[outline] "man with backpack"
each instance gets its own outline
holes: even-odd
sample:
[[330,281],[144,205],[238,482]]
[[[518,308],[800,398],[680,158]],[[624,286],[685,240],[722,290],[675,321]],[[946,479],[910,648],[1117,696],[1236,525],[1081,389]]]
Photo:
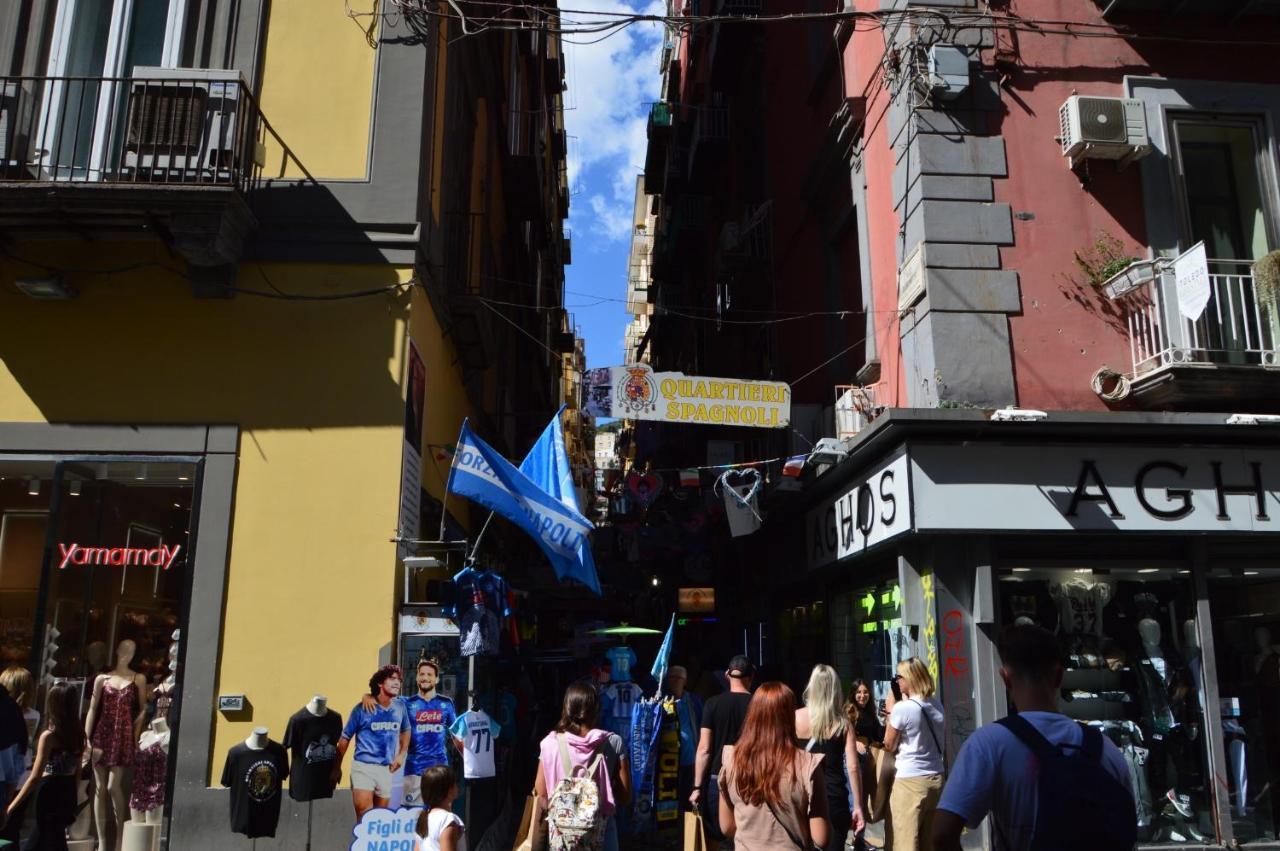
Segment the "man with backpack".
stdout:
[[976,828],[989,812],[992,818],[995,851],[1053,851],[1084,848],[1111,851],[1132,849],[1136,841],[1136,811],[1127,767],[1117,747],[1095,728],[1083,725],[1058,712],[1058,697],[1063,677],[1060,648],[1053,634],[1035,625],[1018,625],[1006,630],[1000,639],[1001,674],[1018,713],[979,729],[964,743],[951,770],[937,808],[932,831],[934,851],[959,851],[964,827]]

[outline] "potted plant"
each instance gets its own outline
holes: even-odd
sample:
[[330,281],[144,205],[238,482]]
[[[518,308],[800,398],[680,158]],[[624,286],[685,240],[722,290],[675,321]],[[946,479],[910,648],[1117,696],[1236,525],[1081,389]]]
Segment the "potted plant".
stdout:
[[1159,260],[1142,260],[1126,252],[1124,242],[1108,233],[1102,231],[1091,246],[1074,253],[1076,264],[1085,275],[1091,285],[1114,300],[1156,278]]

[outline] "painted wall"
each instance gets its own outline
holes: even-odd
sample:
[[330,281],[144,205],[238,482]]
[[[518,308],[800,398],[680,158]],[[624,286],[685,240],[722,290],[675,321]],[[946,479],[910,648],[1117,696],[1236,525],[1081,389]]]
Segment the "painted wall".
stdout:
[[[1132,365],[1123,315],[1090,285],[1074,262],[1074,253],[1091,245],[1102,232],[1120,239],[1135,257],[1149,256],[1140,166],[1134,165],[1120,173],[1111,162],[1092,160],[1084,173],[1087,185],[1069,169],[1057,143],[1059,106],[1072,94],[1125,97],[1124,76],[1159,76],[1178,79],[1275,81],[1257,49],[1198,47],[1107,39],[1020,36],[1023,69],[1009,80],[1004,99],[1007,109],[1002,125],[1010,179],[995,181],[996,199],[1009,202],[1014,209],[1015,244],[1002,250],[1003,266],[1020,272],[1024,314],[1010,318],[1019,401],[1023,406],[1044,409],[1105,409],[1088,384],[1094,371],[1104,364],[1123,371]],[[1036,18],[1103,23],[1096,5],[1058,0],[1019,0],[1016,13]],[[1215,32],[1211,22],[1199,21],[1194,26],[1196,37],[1246,38],[1246,23]],[[1030,221],[1016,215],[1021,212],[1035,215]]]
[[[1012,365],[1018,405],[1040,409],[1106,409],[1090,387],[1090,377],[1103,364],[1124,372],[1131,366],[1124,315],[1090,285],[1075,263],[1075,253],[1089,248],[1103,232],[1120,239],[1134,256],[1148,257],[1147,213],[1142,202],[1142,169],[1135,165],[1120,173],[1113,163],[1094,159],[1079,175],[1070,170],[1059,145],[1059,108],[1071,93],[1123,97],[1125,76],[1160,76],[1174,79],[1271,81],[1262,48],[1200,46],[1193,50],[1177,43],[1021,33],[995,35],[1000,47],[1018,56],[1000,90],[1001,111],[991,114],[988,134],[1002,137],[1009,177],[994,180],[994,202],[1010,204],[1014,214],[1014,244],[1000,247],[1001,268],[1018,272],[1022,311],[1009,317]],[[870,28],[854,35],[844,55],[849,94],[867,94],[865,157],[870,258],[875,315],[872,323],[891,406],[907,404],[897,306],[897,267],[907,246],[901,244],[900,220],[893,212],[892,178],[896,156],[888,141],[888,98],[880,81],[885,35]],[[1103,24],[1097,4],[1067,0],[1012,0],[1008,12],[1017,18]],[[1234,23],[1189,17],[1178,19],[1195,38],[1244,39],[1257,20]],[[1133,26],[1159,28],[1168,23],[1157,16],[1130,21]],[[858,11],[880,11],[881,0],[858,0]],[[982,50],[984,65],[992,65],[993,50]],[[947,362],[947,352],[932,353],[939,363]],[[1275,23],[1261,23],[1269,35],[1277,29]]]
[[[396,593],[394,533],[397,516],[403,420],[402,382],[409,313],[428,370],[427,441],[452,443],[463,413],[461,385],[423,293],[327,302],[284,301],[242,294],[228,300],[195,300],[186,282],[169,271],[163,249],[97,243],[91,258],[81,244],[21,245],[21,257],[37,262],[92,268],[120,268],[148,262],[161,263],[114,276],[65,274],[80,296],[67,302],[35,302],[15,293],[11,279],[37,270],[5,261],[0,272],[0,421],[95,423],[237,423],[242,429],[218,683],[219,693],[245,693],[253,710],[233,721],[217,718],[210,781],[216,781],[223,753],[258,724],[280,737],[288,717],[316,693],[325,694],[344,715],[366,687],[368,676],[390,654]],[[244,265],[236,286],[293,293],[326,294],[403,283],[412,271],[387,267]],[[423,484],[438,494],[438,481],[428,469]]]
[[[888,108],[888,98],[883,87],[881,59],[885,52],[885,38],[878,30],[855,30],[845,50],[846,91],[851,95],[866,97],[863,151],[863,169],[866,176],[866,225],[868,236],[868,262],[872,277],[871,286],[872,304],[863,306],[870,312],[868,326],[876,342],[877,356],[881,362],[881,387],[877,389],[886,397],[883,404],[893,407],[905,404],[905,383],[897,311],[897,263],[896,250],[901,222],[894,210],[892,175],[895,154],[889,144],[888,127],[883,114]],[[880,0],[863,0],[856,5],[860,12],[880,11]]]
[[[366,175],[377,53],[369,44],[365,32],[375,19],[367,16],[348,17],[339,6],[328,5],[320,15],[315,0],[272,0],[269,9],[260,101],[267,120],[310,173],[318,179],[362,179]],[[279,147],[268,138],[266,176],[301,176],[295,164],[289,163],[284,175],[279,174]],[[373,0],[354,0],[346,5],[355,13],[365,13],[378,4]]]

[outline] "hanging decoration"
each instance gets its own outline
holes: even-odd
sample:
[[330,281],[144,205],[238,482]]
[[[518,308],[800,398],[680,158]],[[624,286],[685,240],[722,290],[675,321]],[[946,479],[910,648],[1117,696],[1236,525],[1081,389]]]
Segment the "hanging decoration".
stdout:
[[663,477],[654,471],[643,475],[633,471],[627,478],[627,487],[628,491],[642,509],[648,509],[661,493],[664,483]]
[[762,519],[758,511],[758,496],[763,479],[758,469],[752,468],[737,470],[727,470],[717,479],[714,489],[722,498],[729,523],[731,537],[739,537],[749,535],[758,530],[762,524]]

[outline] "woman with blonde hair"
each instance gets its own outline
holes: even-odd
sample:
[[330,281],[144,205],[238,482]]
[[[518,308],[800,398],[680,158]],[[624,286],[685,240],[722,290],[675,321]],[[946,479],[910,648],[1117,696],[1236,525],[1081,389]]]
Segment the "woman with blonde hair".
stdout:
[[827,818],[827,799],[820,757],[796,747],[795,695],[784,683],[767,681],[753,693],[737,743],[724,748],[718,782],[719,791],[718,820],[723,835],[732,841],[736,851],[777,851],[781,849],[808,849],[827,846],[832,836]]
[[861,782],[858,766],[855,738],[842,704],[841,684],[837,672],[830,665],[818,664],[813,669],[803,695],[804,706],[796,711],[796,731],[799,739],[810,753],[821,754],[831,832],[823,851],[842,851],[851,828],[859,833],[864,826]]
[[899,663],[894,681],[896,687],[885,702],[889,712],[883,747],[896,756],[895,778],[889,801],[889,817],[886,827],[886,851],[932,851],[931,831],[934,813],[942,791],[944,766],[941,734],[944,724],[943,709],[934,697],[935,685],[927,666],[916,656]]

